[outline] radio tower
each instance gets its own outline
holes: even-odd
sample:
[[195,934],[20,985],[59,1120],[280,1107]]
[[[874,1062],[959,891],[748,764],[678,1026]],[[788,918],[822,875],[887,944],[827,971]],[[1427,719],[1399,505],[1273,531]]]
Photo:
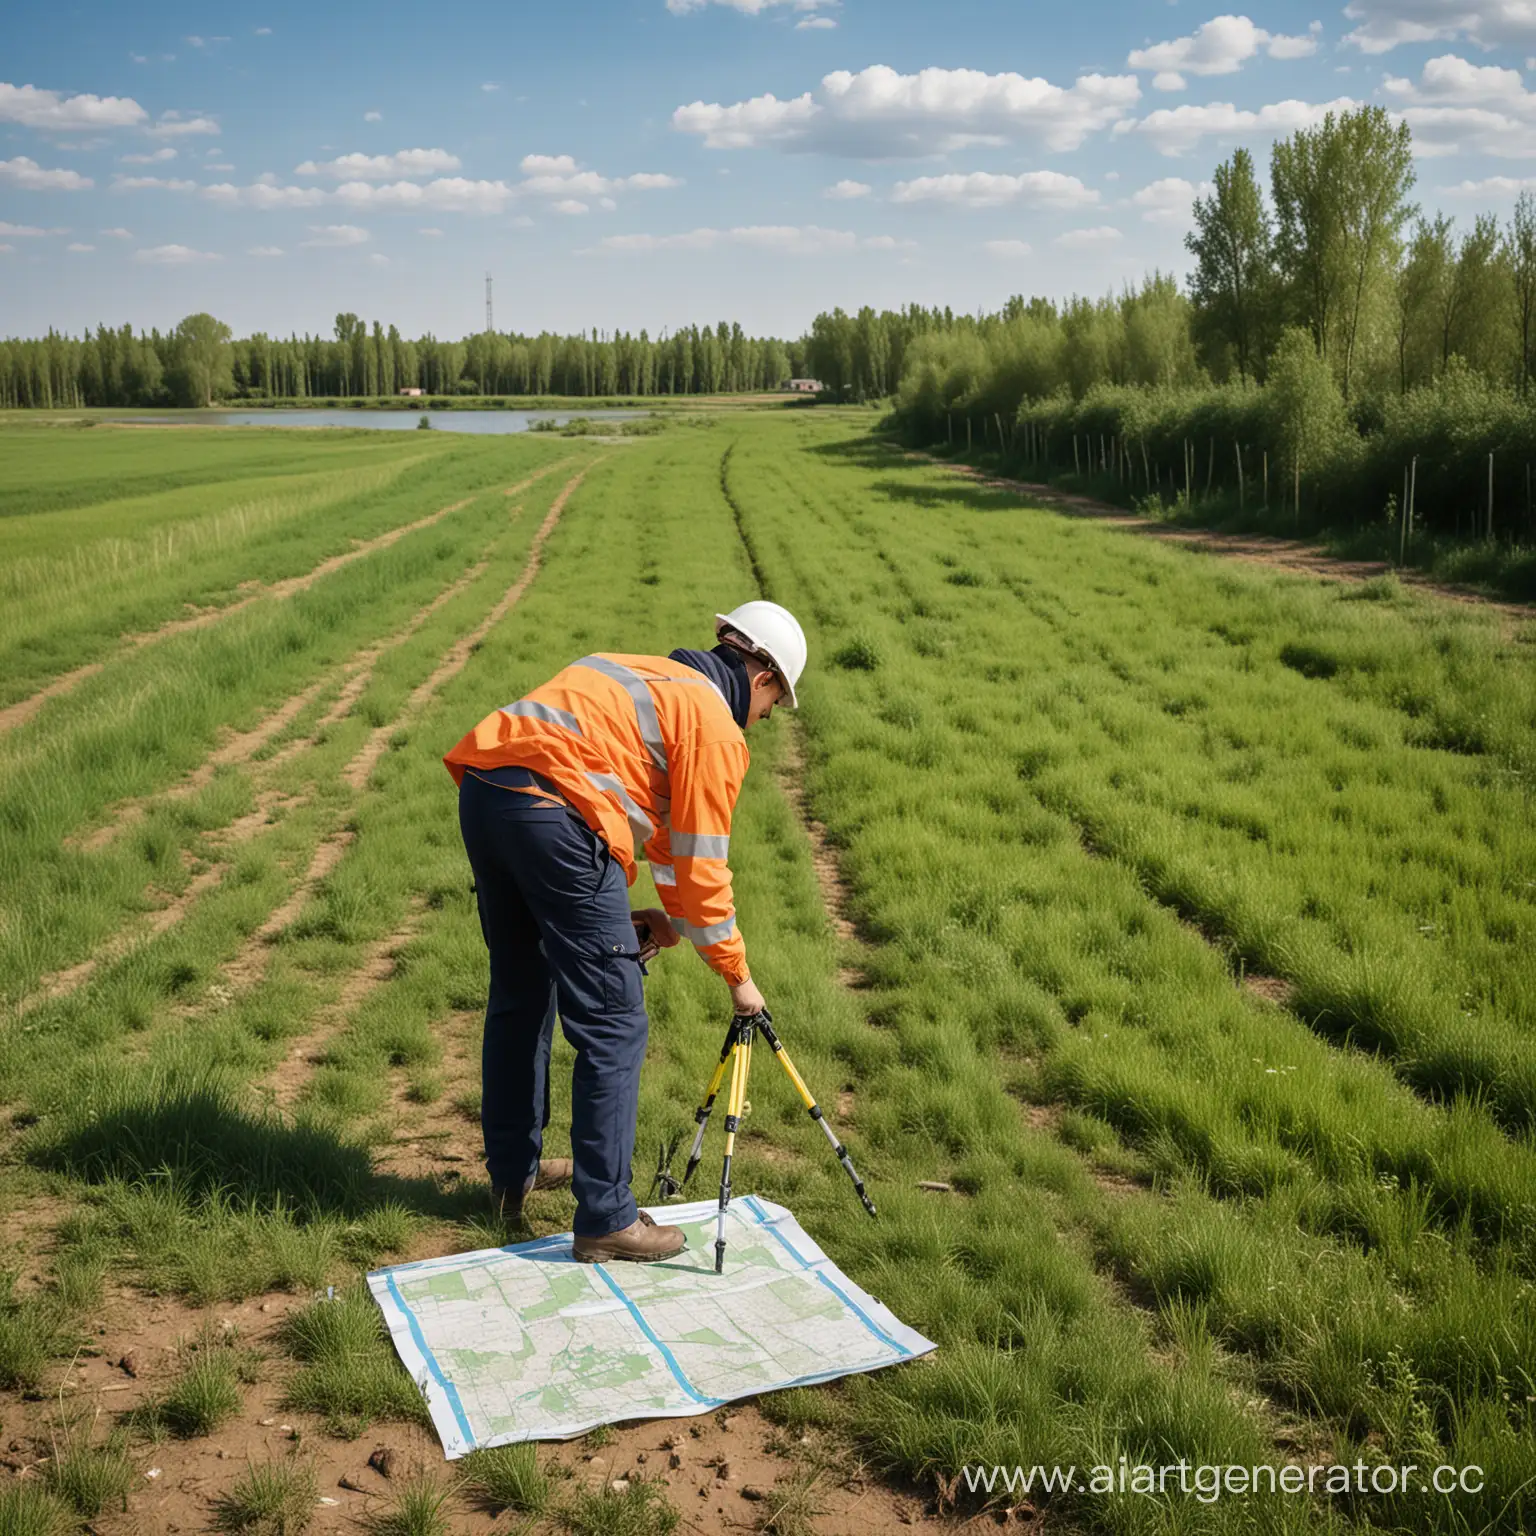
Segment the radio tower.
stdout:
[[488,270],[485,279],[485,329],[488,333],[493,331],[492,276]]

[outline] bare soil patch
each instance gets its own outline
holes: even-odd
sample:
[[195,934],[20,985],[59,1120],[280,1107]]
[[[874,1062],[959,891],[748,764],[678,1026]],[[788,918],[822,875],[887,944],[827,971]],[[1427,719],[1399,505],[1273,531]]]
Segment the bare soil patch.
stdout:
[[[355,1533],[368,1516],[384,1509],[398,1483],[420,1468],[455,1481],[460,1469],[445,1464],[435,1435],[416,1426],[374,1422],[352,1441],[330,1437],[316,1419],[281,1407],[288,1370],[278,1337],[284,1318],[307,1303],[307,1297],[277,1292],[203,1309],[117,1287],[92,1319],[86,1347],[57,1370],[34,1401],[3,1394],[8,1449],[0,1453],[0,1477],[30,1479],[43,1475],[66,1415],[93,1441],[100,1443],[123,1416],[162,1389],[178,1368],[178,1348],[205,1334],[236,1333],[241,1347],[253,1347],[266,1356],[257,1383],[242,1390],[242,1409],[233,1422],[211,1436],[132,1443],[134,1477],[126,1511],[114,1509],[90,1521],[99,1536],[166,1536],[209,1529],[218,1500],[249,1467],[297,1458],[314,1468],[317,1498],[311,1533]],[[818,1431],[792,1433],[778,1429],[750,1402],[698,1418],[639,1422],[615,1427],[597,1438],[541,1446],[539,1462],[555,1474],[555,1500],[624,1479],[659,1480],[689,1530],[709,1533],[760,1530],[764,1516],[801,1481],[813,1478],[804,1529],[826,1536],[874,1536],[914,1524],[947,1529],[951,1522],[927,1519],[923,1495],[883,1487]],[[451,1529],[478,1536],[513,1528],[465,1490],[451,1504]],[[522,1528],[549,1536],[565,1527],[548,1516]]]

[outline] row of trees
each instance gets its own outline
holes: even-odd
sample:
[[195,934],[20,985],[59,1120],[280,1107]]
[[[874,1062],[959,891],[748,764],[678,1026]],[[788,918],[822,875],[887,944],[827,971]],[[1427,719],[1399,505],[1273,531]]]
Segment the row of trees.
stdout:
[[804,366],[804,344],[748,336],[735,324],[683,328],[653,340],[646,332],[531,336],[488,331],[460,341],[403,338],[395,326],[367,325],[355,313],[337,315],[333,336],[271,337],[263,333],[237,341],[226,325],[207,314],[189,316],[169,333],[105,327],[77,339],[51,331],[41,339],[0,341],[0,407],[207,405],[214,401],[395,395],[404,388],[418,388],[430,395],[683,395],[776,389]]
[[1241,504],[1281,505],[1303,526],[1399,516],[1410,489],[1421,529],[1536,536],[1530,465],[1536,464],[1536,403],[1530,390],[1536,325],[1536,199],[1522,194],[1508,223],[1483,214],[1462,231],[1444,214],[1425,216],[1408,199],[1414,183],[1410,131],[1375,107],[1325,118],[1274,146],[1267,198],[1248,152],[1240,149],[1214,171],[1211,195],[1197,199],[1188,244],[1194,269],[1185,288],[1160,273],[1115,297],[1066,303],[1015,300],[995,314],[957,317],[917,311],[820,316],[808,339],[808,366],[852,396],[876,392],[882,374],[874,359],[900,354],[895,420],[911,443],[989,444],[1038,467],[1113,476],[1132,492],[1184,499],[1208,487]]

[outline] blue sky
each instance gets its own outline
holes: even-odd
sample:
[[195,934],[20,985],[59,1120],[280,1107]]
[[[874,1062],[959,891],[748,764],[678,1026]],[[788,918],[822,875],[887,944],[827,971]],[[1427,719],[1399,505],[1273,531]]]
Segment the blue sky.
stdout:
[[462,335],[482,326],[484,272],[493,272],[499,329],[660,328],[728,317],[759,333],[799,334],[820,308],[913,302],[992,308],[1014,293],[1106,292],[1156,265],[1182,273],[1189,204],[1219,160],[1244,143],[1266,168],[1270,143],[1338,103],[1377,102],[1410,121],[1418,148],[1419,200],[1469,221],[1475,210],[1506,212],[1523,184],[1536,185],[1536,95],[1525,84],[1536,54],[1536,8],[1517,0],[1351,0],[1311,6],[1280,0],[1226,12],[1218,4],[919,0],[563,0],[562,5],[498,4],[141,3],[8,6],[0,23],[0,335],[109,323],[164,326],[204,308],[245,332],[323,330],[346,308],[417,334]]

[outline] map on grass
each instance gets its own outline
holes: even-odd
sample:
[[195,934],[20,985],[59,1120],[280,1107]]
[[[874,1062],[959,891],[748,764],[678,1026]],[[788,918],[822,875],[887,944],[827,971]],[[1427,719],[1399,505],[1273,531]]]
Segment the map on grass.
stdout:
[[601,1424],[634,1418],[698,1415],[734,1398],[874,1369],[924,1354],[936,1347],[844,1276],[783,1208],[747,1195],[729,1206],[724,1274],[714,1274],[715,1200],[654,1208],[655,1220],[683,1227],[689,1246],[674,1259],[651,1264],[585,1265],[574,1260],[569,1233],[515,1245],[438,1258],[377,1271],[367,1277],[401,1359],[422,1389],[448,1459],[506,1442],[577,1437]]

